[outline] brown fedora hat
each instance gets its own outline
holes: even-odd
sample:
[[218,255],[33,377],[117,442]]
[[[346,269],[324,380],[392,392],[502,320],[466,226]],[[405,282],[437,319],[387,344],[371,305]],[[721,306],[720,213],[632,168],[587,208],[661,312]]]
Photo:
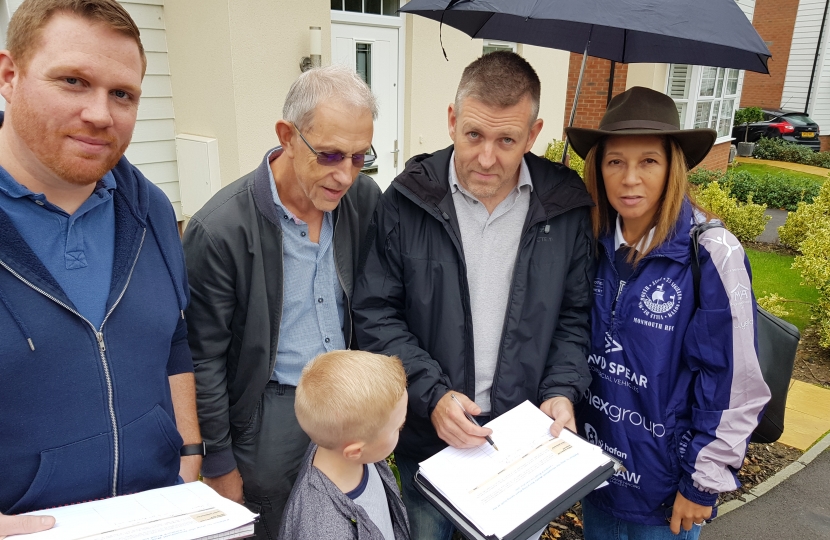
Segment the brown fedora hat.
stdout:
[[570,127],[565,130],[570,143],[577,154],[584,159],[590,150],[602,137],[611,136],[644,135],[671,136],[675,138],[684,152],[688,169],[692,168],[704,159],[714,144],[718,133],[711,129],[680,129],[679,115],[674,100],[667,95],[648,88],[635,86],[612,99],[601,121],[598,129],[590,129]]

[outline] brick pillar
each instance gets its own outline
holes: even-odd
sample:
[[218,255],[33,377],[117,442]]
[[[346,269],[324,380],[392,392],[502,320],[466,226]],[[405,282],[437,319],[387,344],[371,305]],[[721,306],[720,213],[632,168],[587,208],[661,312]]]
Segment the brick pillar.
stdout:
[[[575,127],[592,128],[597,128],[606,108],[610,70],[610,61],[589,56],[582,84],[577,112],[574,123]],[[566,127],[569,120],[583,56],[582,54],[571,53],[570,57],[564,123]],[[615,67],[614,83],[612,95],[616,95],[625,91],[628,65],[617,63]]]
[[753,25],[767,45],[773,55],[768,64],[770,75],[746,71],[740,103],[741,108],[753,106],[776,109],[781,106],[783,90],[798,8],[799,0],[756,0],[753,18]]

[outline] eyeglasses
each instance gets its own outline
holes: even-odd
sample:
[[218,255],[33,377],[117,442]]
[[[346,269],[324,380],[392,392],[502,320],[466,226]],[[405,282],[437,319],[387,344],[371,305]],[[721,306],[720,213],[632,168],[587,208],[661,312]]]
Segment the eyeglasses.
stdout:
[[371,153],[361,154],[353,154],[349,156],[340,152],[334,153],[318,152],[312,147],[295,125],[295,129],[300,137],[314,155],[315,154],[317,163],[324,166],[335,166],[342,162],[346,158],[351,157],[353,167],[361,168],[370,165],[376,160],[377,156],[373,146],[370,145]]

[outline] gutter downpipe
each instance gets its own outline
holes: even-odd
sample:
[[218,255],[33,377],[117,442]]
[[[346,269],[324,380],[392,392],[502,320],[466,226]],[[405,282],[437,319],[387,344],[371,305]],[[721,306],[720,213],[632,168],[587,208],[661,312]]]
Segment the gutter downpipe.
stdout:
[[809,107],[816,70],[822,46],[824,31],[826,23],[828,11],[830,7],[830,0],[826,0],[825,7],[820,28],[816,51],[809,84],[804,108],[804,114],[809,116]]

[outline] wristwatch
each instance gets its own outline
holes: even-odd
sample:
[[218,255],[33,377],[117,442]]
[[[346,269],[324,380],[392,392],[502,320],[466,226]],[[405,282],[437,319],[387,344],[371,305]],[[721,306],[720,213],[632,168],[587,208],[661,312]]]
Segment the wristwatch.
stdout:
[[180,455],[183,456],[199,455],[204,457],[206,454],[206,445],[204,441],[194,444],[183,445],[180,451]]

